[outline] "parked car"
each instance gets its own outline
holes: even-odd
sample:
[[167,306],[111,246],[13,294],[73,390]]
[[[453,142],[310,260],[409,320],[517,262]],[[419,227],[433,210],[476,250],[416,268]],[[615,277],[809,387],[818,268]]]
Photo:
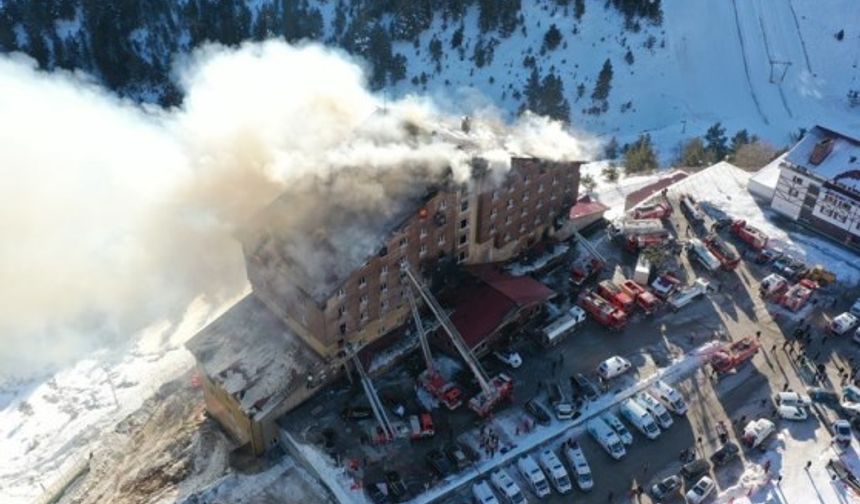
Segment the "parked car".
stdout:
[[750,448],[754,448],[758,446],[775,431],[775,424],[766,418],[761,418],[759,419],[750,421],[745,427],[743,433],[743,442]]
[[833,407],[838,406],[840,401],[839,395],[835,392],[830,391],[826,389],[818,387],[812,387],[807,389],[808,395],[812,402],[824,404]]
[[715,490],[715,482],[709,476],[703,476],[691,489],[687,491],[686,496],[688,504],[700,504]]
[[482,480],[472,485],[472,494],[475,502],[479,504],[500,504],[486,480]]
[[562,389],[560,384],[556,382],[550,383],[548,392],[550,403],[555,411],[556,417],[560,420],[572,419],[576,410],[567,399]]
[[682,484],[681,478],[676,475],[671,475],[654,484],[651,488],[651,494],[654,499],[658,501],[665,499],[678,491]]
[[740,450],[737,444],[730,442],[725,444],[709,458],[715,467],[719,467],[725,465],[738,457]]
[[525,403],[524,408],[540,425],[549,425],[551,419],[550,415],[544,407],[535,399],[531,399]]
[[365,491],[368,497],[373,504],[388,504],[390,501],[388,496],[385,492],[380,486],[384,484],[380,483],[372,483],[365,486]]
[[696,459],[682,466],[681,470],[681,474],[685,479],[690,480],[696,479],[710,471],[710,465],[705,459]]
[[570,378],[571,386],[580,394],[590,400],[596,399],[600,394],[598,387],[585,375],[581,373],[577,373]]
[[847,420],[841,419],[833,422],[833,430],[834,438],[839,445],[844,446],[850,443],[852,439],[852,431],[850,423]]
[[356,421],[368,419],[372,418],[373,413],[371,409],[367,407],[346,407],[341,412],[341,417],[345,420]]
[[445,449],[445,454],[452,465],[459,471],[464,469],[470,465],[471,461],[465,451],[457,444],[450,444]]
[[668,384],[661,380],[658,380],[651,389],[651,394],[656,398],[663,403],[666,408],[676,415],[682,416],[686,414],[688,408],[683,398],[679,392]]
[[634,440],[632,434],[616,415],[610,412],[606,412],[600,417],[617,435],[623,444],[624,445],[632,445]]
[[619,376],[629,370],[632,366],[628,360],[622,357],[616,355],[607,359],[600,364],[597,370],[598,373],[602,378],[607,380]]
[[616,460],[619,460],[626,455],[626,451],[622,442],[615,430],[606,422],[600,418],[591,419],[587,424],[587,430],[597,443],[600,444],[609,455]]
[[398,501],[405,499],[407,492],[406,486],[400,475],[397,471],[387,471],[384,475],[388,489],[389,495]]
[[500,350],[493,353],[496,358],[503,363],[513,368],[519,368],[522,364],[522,359],[520,355],[516,352],[511,350]]
[[802,407],[796,406],[789,406],[779,406],[777,410],[780,417],[786,420],[797,421],[802,421],[808,419],[808,414],[806,409]]
[[425,455],[426,462],[433,472],[440,478],[444,478],[452,473],[451,465],[444,453],[438,449],[433,449]]
[[849,312],[845,312],[834,317],[830,323],[828,328],[830,332],[836,335],[840,335],[844,334],[857,326],[860,321],[856,316]]

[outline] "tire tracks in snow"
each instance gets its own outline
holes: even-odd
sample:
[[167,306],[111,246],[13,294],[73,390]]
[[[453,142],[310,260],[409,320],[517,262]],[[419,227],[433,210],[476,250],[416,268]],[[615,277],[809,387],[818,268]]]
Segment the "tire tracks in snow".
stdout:
[[733,10],[734,10],[736,27],[741,48],[742,56],[746,79],[749,87],[751,96],[757,110],[763,121],[766,125],[770,125],[770,122],[764,113],[752,83],[748,59],[746,53],[746,48],[741,28],[737,6],[737,0],[732,0]]
[[812,74],[810,59],[800,26],[796,12],[794,8],[792,0],[787,0],[787,2],[793,18],[797,33],[802,49],[808,72]]
[[[771,66],[771,76],[773,76],[774,66],[776,62],[771,51],[766,27],[763,20],[763,18],[759,13],[758,17],[760,28],[762,33],[765,50],[769,63]],[[790,118],[793,118],[793,114],[788,104],[782,85],[782,79],[780,78],[778,82],[771,80],[771,83],[776,85],[778,89],[780,98],[783,105]],[[791,64],[790,63],[782,63],[784,64]],[[786,68],[787,73],[788,68]]]

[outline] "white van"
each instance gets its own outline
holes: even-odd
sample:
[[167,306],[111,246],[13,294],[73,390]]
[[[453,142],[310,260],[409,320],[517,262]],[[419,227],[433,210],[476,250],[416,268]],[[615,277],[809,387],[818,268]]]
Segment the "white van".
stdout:
[[775,424],[771,421],[765,418],[761,418],[749,422],[745,427],[743,433],[743,442],[750,448],[754,448],[758,446],[775,431]]
[[519,458],[517,464],[519,470],[522,476],[528,483],[534,493],[540,498],[550,495],[550,489],[546,477],[534,459],[531,455],[526,455]]
[[608,380],[618,376],[624,373],[632,367],[631,363],[628,360],[616,355],[607,359],[600,364],[597,370],[598,374],[604,379]]
[[626,427],[616,415],[610,412],[606,412],[600,417],[617,435],[624,445],[632,445],[633,441],[633,435]]
[[601,445],[608,454],[614,459],[619,460],[626,455],[626,451],[621,440],[614,430],[605,422],[601,418],[596,418],[589,421],[587,425],[587,429],[589,433],[597,443]]
[[576,479],[578,487],[584,491],[589,491],[593,488],[594,484],[591,470],[583,451],[576,441],[572,440],[564,445],[564,453]]
[[541,467],[556,491],[562,494],[568,494],[572,489],[571,482],[567,472],[562,463],[552,450],[548,449],[544,449],[539,455],[538,460]]
[[854,315],[848,312],[844,312],[834,318],[829,325],[829,329],[833,334],[838,335],[844,334],[858,325],[858,318]]
[[682,416],[686,414],[688,407],[680,393],[662,380],[659,380],[652,386],[651,391],[652,395],[662,402],[668,410],[677,415]]
[[673,423],[672,417],[664,406],[656,398],[646,391],[643,391],[636,395],[636,401],[648,411],[654,418],[661,429],[668,429]]
[[490,480],[495,488],[502,496],[503,500],[509,504],[525,504],[527,501],[523,493],[519,487],[503,468],[500,468],[491,474]]
[[585,311],[580,306],[572,306],[568,312],[543,329],[541,339],[542,344],[548,347],[554,346],[564,339],[568,334],[585,321],[586,317]]
[[476,503],[481,504],[499,504],[499,502],[486,481],[480,481],[472,485],[472,494]]
[[657,426],[651,414],[643,407],[633,399],[628,399],[622,403],[620,410],[623,416],[629,421],[645,436],[652,440],[656,439],[660,434],[660,430]]

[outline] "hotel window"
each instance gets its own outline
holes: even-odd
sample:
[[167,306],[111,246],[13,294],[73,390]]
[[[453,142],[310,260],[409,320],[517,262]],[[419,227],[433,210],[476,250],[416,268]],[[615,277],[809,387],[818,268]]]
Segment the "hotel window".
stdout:
[[366,278],[363,276],[359,278],[358,284],[359,288],[362,288],[366,287]]
[[380,292],[385,293],[387,293],[388,289],[388,287],[387,283],[384,282],[380,284]]
[[550,198],[551,201],[555,201],[556,199],[556,194],[553,193]]
[[387,300],[382,300],[380,304],[381,311],[383,312],[387,311],[389,305]]
[[363,322],[367,321],[369,317],[367,312],[366,311],[362,311],[360,317],[361,317],[361,321]]
[[527,192],[525,192],[522,198],[522,199],[524,203],[529,201],[529,193]]
[[511,235],[508,233],[506,233],[504,237],[504,241],[506,242],[511,240]]
[[441,210],[445,210],[447,206],[446,202],[445,200],[441,200],[438,205],[438,209]]
[[540,183],[538,189],[538,193],[543,193],[544,191],[544,184],[542,183]]
[[460,222],[460,229],[465,229],[468,225],[468,219],[462,219]]
[[367,295],[362,295],[360,298],[360,304],[362,305],[366,305],[368,301],[368,299]]
[[468,210],[469,203],[468,199],[463,199],[461,202],[461,207],[460,205],[461,212],[464,212]]
[[438,238],[438,244],[441,246],[445,244],[446,243],[446,239],[444,234],[441,234]]
[[505,223],[508,224],[510,224],[512,221],[512,217],[509,215],[507,215],[505,219]]
[[465,234],[461,234],[459,238],[459,244],[462,245],[466,244],[467,240],[467,236]]
[[552,185],[554,186],[558,185],[558,180],[557,176],[553,176],[552,181]]
[[540,224],[540,220],[541,220],[539,216],[536,216],[533,222],[534,222],[534,226],[535,224],[536,226]]
[[492,194],[491,198],[493,201],[497,200],[499,195],[498,190],[494,190],[493,192],[492,190]]
[[527,214],[528,210],[527,208],[523,207],[521,210],[520,214],[521,216],[525,216]]
[[405,237],[400,239],[399,244],[401,249],[406,248],[406,247],[408,243],[407,237],[406,239]]
[[523,177],[523,181],[525,185],[528,185],[530,180],[528,175],[524,175]]
[[345,296],[346,294],[344,289],[342,288],[337,290],[337,297],[340,298],[346,297]]
[[509,209],[513,208],[513,199],[508,199],[506,208]]
[[383,276],[387,275],[389,270],[389,266],[387,264],[382,266],[380,271],[380,275]]
[[794,188],[790,189],[788,193],[790,197],[795,197],[799,195],[799,191],[796,189],[792,189]]
[[492,235],[496,233],[496,226],[495,224],[491,224],[489,229],[489,233]]
[[799,177],[795,176],[792,178],[792,182],[797,184],[802,185],[803,181],[803,179]]
[[521,223],[519,230],[520,233],[524,233],[526,228],[524,223]]
[[422,244],[420,247],[419,254],[421,257],[425,256],[427,252],[427,248],[426,244]]
[[339,317],[343,317],[346,313],[346,307],[344,306],[339,306],[338,309],[338,313]]
[[537,205],[536,203],[536,208],[538,208],[539,209],[543,207],[543,202],[542,200],[538,200]]
[[420,238],[422,238],[426,237],[428,233],[426,228],[425,227],[421,227],[420,232]]
[[462,262],[466,260],[468,257],[468,253],[467,251],[463,251],[459,253],[458,258],[458,262]]

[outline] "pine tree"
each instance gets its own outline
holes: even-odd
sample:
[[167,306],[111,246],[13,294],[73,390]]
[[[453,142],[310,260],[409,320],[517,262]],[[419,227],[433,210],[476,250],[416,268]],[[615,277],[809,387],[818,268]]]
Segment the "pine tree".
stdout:
[[618,156],[618,150],[619,146],[616,137],[613,136],[610,140],[604,147],[604,159],[615,160]]
[[706,143],[706,148],[710,155],[712,161],[716,162],[724,159],[728,153],[727,142],[727,138],[725,134],[725,129],[719,121],[709,128],[705,135],[704,139]]
[[581,20],[585,12],[585,0],[575,0],[574,5],[574,16],[577,21]]
[[731,142],[731,153],[735,154],[742,146],[750,143],[749,135],[746,129],[741,129],[732,137]]
[[547,31],[544,36],[543,47],[547,50],[551,51],[557,48],[561,42],[563,37],[560,31],[556,25],[552,24]]
[[595,188],[597,184],[594,178],[591,174],[585,174],[581,179],[580,183],[585,190],[586,193],[591,193]]
[[632,65],[634,62],[634,56],[631,50],[628,49],[628,50],[625,55],[625,60],[628,65]]
[[612,63],[607,58],[599,74],[592,95],[592,99],[602,101],[608,98],[611,88],[611,82],[613,75]]
[[625,172],[629,174],[632,173],[639,173],[653,171],[659,167],[656,154],[649,134],[641,134],[633,144],[627,147],[624,153],[625,163]]
[[679,162],[682,166],[693,167],[699,167],[704,166],[710,163],[710,155],[706,149],[703,141],[699,136],[690,140],[683,146]]

